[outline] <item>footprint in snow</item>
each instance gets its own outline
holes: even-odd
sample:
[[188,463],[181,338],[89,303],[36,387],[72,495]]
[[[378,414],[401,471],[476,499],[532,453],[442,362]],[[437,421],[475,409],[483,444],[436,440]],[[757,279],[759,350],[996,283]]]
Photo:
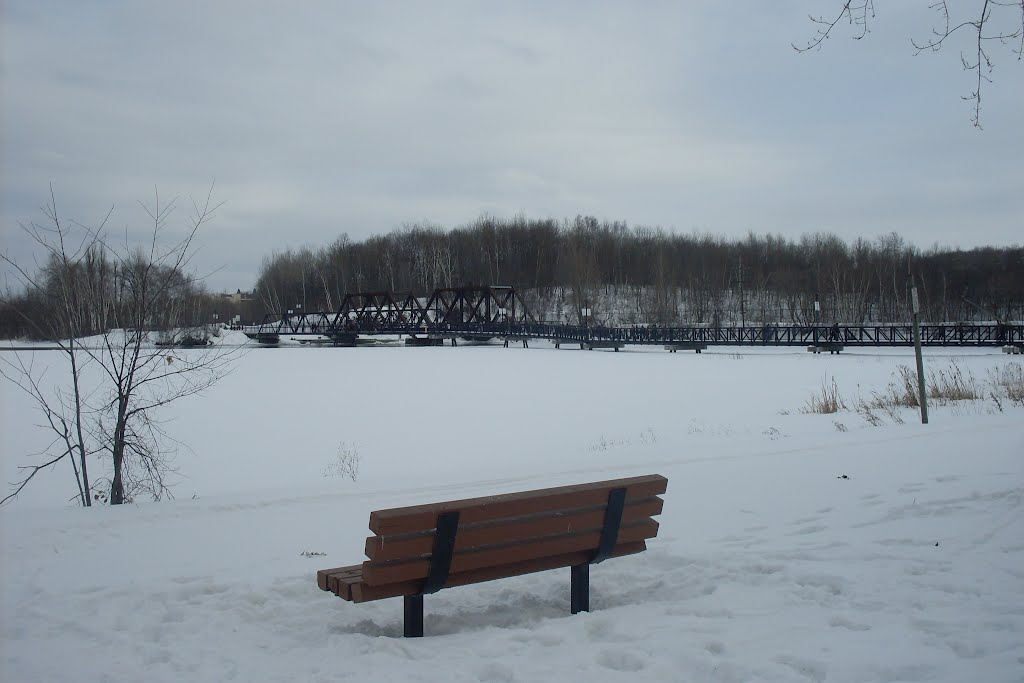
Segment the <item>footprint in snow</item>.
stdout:
[[604,650],[598,654],[596,660],[598,664],[609,669],[622,672],[631,673],[639,672],[644,668],[645,664],[643,659],[629,651],[616,649],[614,650]]
[[490,663],[478,668],[476,672],[477,680],[483,682],[512,683],[518,680],[513,669],[506,665],[495,662]]
[[831,628],[841,628],[853,631],[867,631],[871,629],[870,625],[860,623],[841,617],[835,617],[828,622]]
[[791,670],[816,683],[821,683],[826,680],[827,670],[823,663],[791,656],[784,656],[776,659],[777,662],[790,668]]

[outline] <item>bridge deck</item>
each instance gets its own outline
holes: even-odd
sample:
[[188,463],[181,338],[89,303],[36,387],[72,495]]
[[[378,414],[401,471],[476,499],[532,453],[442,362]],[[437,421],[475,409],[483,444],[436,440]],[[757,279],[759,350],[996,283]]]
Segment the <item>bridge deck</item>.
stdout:
[[[599,327],[527,323],[430,323],[418,325],[395,323],[353,325],[350,320],[340,326],[329,320],[330,314],[315,313],[284,317],[245,329],[246,335],[258,340],[283,335],[298,337],[320,335],[332,338],[342,336],[413,335],[447,338],[505,338],[515,340],[546,339],[560,344],[571,343],[593,344],[598,346],[696,344],[710,346],[799,346],[837,344],[847,347],[900,347],[914,345],[912,325],[773,326],[715,327]],[[921,325],[921,341],[923,346],[1024,346],[1024,325],[990,324]]]

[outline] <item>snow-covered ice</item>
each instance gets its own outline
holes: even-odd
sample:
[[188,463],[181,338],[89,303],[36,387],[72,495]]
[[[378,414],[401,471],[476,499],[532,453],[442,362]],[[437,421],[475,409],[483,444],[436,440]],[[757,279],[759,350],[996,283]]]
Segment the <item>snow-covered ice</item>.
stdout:
[[[238,359],[238,369],[206,394],[171,406],[168,429],[192,448],[179,453],[175,501],[80,510],[63,503],[75,491],[70,472],[52,471],[14,503],[1,509],[0,678],[5,681],[363,681],[1024,681],[1024,408],[980,402],[933,408],[927,427],[905,410],[903,424],[870,425],[854,411],[821,416],[799,412],[809,397],[833,379],[847,397],[884,389],[900,365],[913,365],[911,350],[855,350],[834,357],[784,349],[712,349],[702,354],[559,350],[537,343],[533,349],[468,346],[454,348],[256,349]],[[402,600],[352,605],[316,588],[315,570],[359,561],[369,512],[373,509],[657,472],[670,479],[660,533],[645,553],[602,563],[591,572],[593,613],[569,616],[569,569],[442,591],[426,598],[426,639],[402,639]],[[0,384],[2,475],[9,481],[25,455],[48,442],[30,405],[6,382]],[[996,350],[926,350],[926,364],[939,370],[953,362],[979,380],[1014,360]],[[359,455],[358,480],[330,475],[340,446]]]

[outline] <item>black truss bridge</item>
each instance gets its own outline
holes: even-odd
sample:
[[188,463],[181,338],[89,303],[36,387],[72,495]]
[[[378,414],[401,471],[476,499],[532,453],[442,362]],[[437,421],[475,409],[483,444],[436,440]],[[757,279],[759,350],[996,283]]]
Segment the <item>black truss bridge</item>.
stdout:
[[[627,345],[661,345],[670,350],[699,350],[712,346],[806,346],[813,350],[840,350],[845,347],[902,347],[914,345],[913,327],[909,324],[843,325],[804,325],[690,326],[686,327],[575,325],[536,322],[513,287],[437,288],[429,298],[417,298],[411,293],[378,292],[347,294],[337,312],[308,312],[266,316],[260,325],[244,328],[248,337],[265,344],[277,344],[282,336],[304,340],[319,339],[341,346],[354,346],[358,337],[393,336],[402,335],[425,342],[462,339],[473,340],[500,339],[516,341],[548,340],[556,344],[578,344],[583,348],[620,348]],[[1024,348],[1024,325],[1003,323],[980,324],[960,323],[920,325],[922,346]]]

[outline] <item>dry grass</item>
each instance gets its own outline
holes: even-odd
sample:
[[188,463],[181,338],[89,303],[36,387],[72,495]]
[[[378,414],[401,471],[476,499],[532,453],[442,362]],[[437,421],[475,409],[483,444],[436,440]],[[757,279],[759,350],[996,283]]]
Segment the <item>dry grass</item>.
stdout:
[[939,404],[955,401],[972,401],[984,398],[984,389],[979,386],[972,374],[968,371],[965,375],[958,365],[954,361],[949,369],[931,373],[928,384],[928,396],[930,400]]
[[[1009,363],[1006,367],[990,372],[987,381],[979,382],[969,371],[965,372],[954,361],[948,368],[930,371],[926,387],[928,403],[935,406],[975,406],[979,409],[1003,411],[1004,401],[1016,406],[1024,407],[1024,370],[1019,363]],[[908,366],[899,366],[895,377],[882,392],[872,392],[869,400],[859,396],[849,403],[842,395],[834,378],[829,382],[824,382],[820,391],[809,398],[802,409],[801,413],[832,414],[852,408],[870,425],[877,426],[884,422],[883,416],[900,425],[905,421],[901,410],[908,408],[920,408],[917,373]]]
[[[954,361],[949,368],[931,372],[926,383],[926,392],[929,403],[935,405],[946,405],[954,402],[979,400],[985,398],[985,392],[969,371],[965,373]],[[889,407],[920,408],[917,371],[902,365],[898,367],[898,377],[881,393],[873,393],[868,405],[873,408],[883,409]]]
[[812,395],[805,405],[801,412],[805,413],[826,414],[832,414],[845,409],[846,411],[847,407],[839,392],[837,384],[834,378],[832,378],[831,386],[823,382],[820,393]]
[[991,388],[991,393],[1009,401],[1014,405],[1024,407],[1024,369],[1019,363],[1013,362],[1003,368],[991,371],[989,375],[989,384]]

